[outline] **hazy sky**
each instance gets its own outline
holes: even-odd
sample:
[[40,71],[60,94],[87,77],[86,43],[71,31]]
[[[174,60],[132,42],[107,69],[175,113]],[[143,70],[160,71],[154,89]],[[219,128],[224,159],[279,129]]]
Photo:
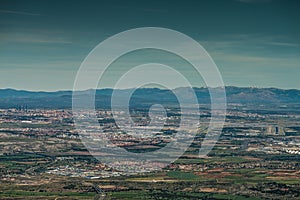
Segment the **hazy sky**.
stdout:
[[[181,32],[200,42],[217,64],[226,85],[289,88],[300,88],[300,1],[272,0],[236,0],[182,1],[95,1],[28,1],[0,0],[0,88],[11,88],[33,90],[44,90],[48,91],[72,89],[75,76],[80,64],[90,51],[100,42],[110,36],[129,29],[141,27],[163,27],[173,29]],[[138,58],[143,60],[143,55]]]

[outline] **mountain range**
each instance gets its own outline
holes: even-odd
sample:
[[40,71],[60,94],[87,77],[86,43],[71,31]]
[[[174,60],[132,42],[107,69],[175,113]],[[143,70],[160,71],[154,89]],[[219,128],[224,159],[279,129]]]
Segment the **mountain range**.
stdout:
[[[30,91],[10,89],[0,89],[0,108],[12,108],[23,107],[25,106],[29,108],[56,108],[60,109],[72,107],[72,91],[41,92]],[[253,104],[277,104],[300,103],[300,90],[294,89],[287,89],[289,90],[274,88],[264,88],[242,87],[237,87],[229,86],[225,88],[227,100],[228,103]],[[177,99],[174,94],[170,90],[154,88],[140,88],[134,92],[130,101],[132,104],[137,105],[150,104],[154,103],[167,104],[178,103]],[[101,108],[108,108],[110,105],[113,89],[96,89],[96,107]],[[210,104],[210,96],[207,88],[201,87],[203,88],[193,88],[200,104]],[[185,97],[184,101],[189,102],[189,95],[193,89],[184,87],[175,89],[177,93],[181,94]],[[133,90],[131,89],[121,89],[117,91],[120,98],[121,98]],[[81,91],[77,94],[84,95],[92,90],[87,90],[85,91]],[[212,88],[213,90],[219,88]]]

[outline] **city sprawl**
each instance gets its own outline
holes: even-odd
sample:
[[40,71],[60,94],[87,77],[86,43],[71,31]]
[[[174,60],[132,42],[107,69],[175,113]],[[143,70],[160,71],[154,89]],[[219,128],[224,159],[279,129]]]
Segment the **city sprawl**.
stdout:
[[[247,105],[231,103],[228,107],[225,124],[219,139],[215,146],[207,156],[199,158],[199,149],[206,134],[211,115],[209,107],[205,105],[200,105],[200,119],[196,129],[187,131],[195,134],[193,142],[181,157],[168,165],[162,162],[132,161],[126,158],[121,162],[105,163],[105,157],[112,156],[107,153],[95,150],[92,155],[82,143],[83,137],[88,137],[75,127],[72,112],[68,109],[29,109],[25,106],[0,110],[0,176],[1,180],[0,193],[4,199],[33,199],[54,199],[58,196],[62,199],[90,199],[97,198],[118,199],[154,199],[160,197],[160,199],[224,199],[228,198],[247,199],[298,199],[300,195],[300,113],[298,104]],[[94,129],[106,135],[113,145],[123,148],[127,151],[141,154],[161,149],[174,139],[180,123],[180,109],[168,107],[164,126],[154,131],[143,132],[150,121],[147,108],[131,109],[131,116],[135,125],[131,130],[141,130],[136,132],[127,132],[118,127],[115,121],[118,117],[122,119],[122,111],[114,113],[108,109],[96,109],[96,115],[99,126]],[[101,137],[94,137],[90,139],[94,143],[101,141]],[[83,112],[81,116],[89,116],[90,112]]]

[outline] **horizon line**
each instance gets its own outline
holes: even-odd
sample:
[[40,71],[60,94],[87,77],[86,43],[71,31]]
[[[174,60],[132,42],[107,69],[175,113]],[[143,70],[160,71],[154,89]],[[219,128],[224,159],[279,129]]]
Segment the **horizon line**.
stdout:
[[[210,88],[214,89],[219,88],[225,88],[225,89],[230,87],[239,88],[246,88],[265,89],[271,89],[290,90],[300,90],[300,88],[287,88],[271,87],[267,87],[249,86],[237,86],[230,85],[226,86],[208,87],[207,86],[197,87],[192,87],[193,89],[195,88],[197,89]],[[103,88],[93,88],[78,90],[76,91],[80,91],[99,90],[123,90],[142,89],[150,89],[169,90],[174,90],[182,88],[191,88],[187,86],[182,86],[184,87],[177,87],[172,89],[166,88],[152,87],[148,87],[130,88],[109,88],[111,87]],[[28,92],[43,92],[47,93],[56,92],[74,92],[74,90],[72,89],[53,90],[34,90],[26,89],[8,88],[0,88],[0,91],[3,90],[25,91]]]

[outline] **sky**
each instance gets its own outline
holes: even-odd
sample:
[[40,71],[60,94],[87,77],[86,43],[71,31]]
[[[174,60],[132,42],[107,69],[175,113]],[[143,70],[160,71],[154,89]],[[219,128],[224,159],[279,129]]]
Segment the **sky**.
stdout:
[[[300,1],[270,0],[250,0],[166,1],[157,0],[145,1],[69,1],[49,0],[31,1],[0,0],[0,88],[10,88],[39,91],[71,90],[73,86],[77,71],[85,58],[99,43],[111,36],[130,29],[142,27],[162,27],[182,32],[200,43],[210,55],[218,67],[226,86],[252,87],[274,87],[288,89],[300,89],[300,83],[299,79],[300,71]],[[170,65],[179,65],[169,56],[159,55],[155,52],[141,52],[119,61],[114,69],[118,71],[124,65],[146,62],[151,56],[155,57],[156,61],[171,60]],[[110,87],[109,80],[115,79],[114,73],[108,73],[107,83],[103,82],[103,87]],[[181,70],[186,70],[186,66],[182,63]]]

